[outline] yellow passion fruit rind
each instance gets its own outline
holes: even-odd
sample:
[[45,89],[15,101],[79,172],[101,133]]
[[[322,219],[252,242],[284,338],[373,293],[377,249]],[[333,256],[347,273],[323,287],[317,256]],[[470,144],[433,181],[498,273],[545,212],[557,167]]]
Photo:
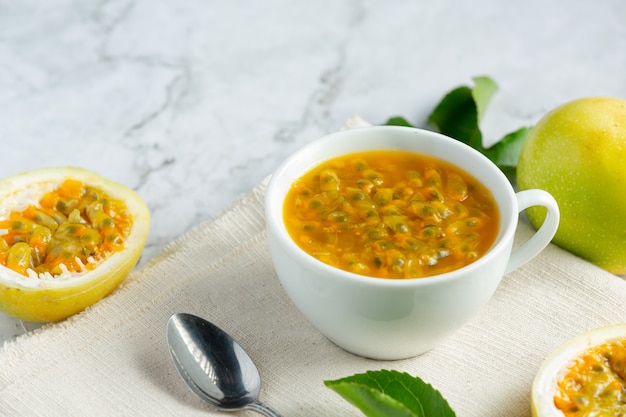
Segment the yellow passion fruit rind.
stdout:
[[[113,291],[126,277],[135,266],[142,252],[149,232],[150,216],[148,209],[137,193],[123,185],[111,181],[85,169],[64,167],[33,170],[0,180],[0,262],[0,311],[26,321],[44,322],[61,320],[85,309]],[[65,261],[59,260],[69,252],[73,254]],[[53,200],[49,207],[43,207],[48,200]]]

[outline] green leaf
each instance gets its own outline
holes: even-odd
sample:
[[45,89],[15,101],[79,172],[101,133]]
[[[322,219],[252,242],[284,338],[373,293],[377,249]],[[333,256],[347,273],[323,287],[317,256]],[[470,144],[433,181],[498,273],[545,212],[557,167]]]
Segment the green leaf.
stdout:
[[516,167],[523,144],[532,128],[530,127],[522,127],[516,131],[509,133],[491,147],[485,151],[485,155],[493,162],[500,167]]
[[441,133],[461,141],[484,153],[483,138],[479,123],[493,95],[497,90],[497,85],[488,77],[473,77],[475,83],[474,87],[460,86],[448,93],[436,107],[429,117],[428,122]]
[[[488,149],[483,146],[483,135],[480,127],[480,123],[493,96],[498,90],[497,84],[490,78],[486,76],[473,77],[474,87],[459,86],[445,95],[429,116],[428,123],[440,133],[458,140],[472,147],[485,155],[501,169],[513,184],[515,182],[516,168],[522,146],[531,128],[527,127],[521,128],[514,132],[509,133]],[[404,117],[396,116],[389,119],[386,124],[391,125],[412,126]]]
[[369,371],[363,374],[358,374],[337,380],[324,382],[326,386],[332,389],[353,405],[361,410],[367,417],[456,417],[455,413],[437,390],[417,377],[395,371],[382,370],[378,371]]
[[463,86],[454,89],[445,96],[432,112],[428,119],[429,124],[433,126],[441,133],[467,144],[476,149],[482,149],[482,135],[478,127],[477,108],[476,104],[473,98],[472,91],[469,87]]
[[403,117],[399,116],[395,116],[388,119],[385,123],[385,125],[402,126],[411,127],[415,127],[410,123]]
[[474,77],[475,86],[472,90],[472,95],[477,107],[477,116],[478,122],[480,122],[493,95],[497,91],[498,87],[496,83],[490,78],[485,76],[481,76],[479,77]]
[[509,133],[496,143],[490,148],[484,151],[485,155],[500,168],[500,169],[507,177],[512,184],[516,187],[516,169],[523,144],[532,128],[530,127],[522,127],[516,131]]

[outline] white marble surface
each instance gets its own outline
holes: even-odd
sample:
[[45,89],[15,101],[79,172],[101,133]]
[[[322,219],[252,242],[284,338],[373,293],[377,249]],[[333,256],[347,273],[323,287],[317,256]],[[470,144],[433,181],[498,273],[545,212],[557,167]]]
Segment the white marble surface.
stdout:
[[[531,0],[523,2],[488,0],[393,1],[367,0],[267,1],[153,0],[34,0],[18,1],[0,0],[0,177],[43,166],[82,166],[136,189],[152,211],[151,234],[141,263],[145,263],[167,244],[198,223],[214,217],[267,176],[291,151],[323,134],[338,129],[346,118],[356,114],[376,124],[400,113],[421,126],[436,103],[449,90],[485,73],[495,79],[501,88],[489,108],[484,127],[488,141],[520,126],[533,124],[549,109],[571,99],[592,95],[608,95],[626,98],[626,1]],[[0,315],[0,341],[10,339],[36,326]]]

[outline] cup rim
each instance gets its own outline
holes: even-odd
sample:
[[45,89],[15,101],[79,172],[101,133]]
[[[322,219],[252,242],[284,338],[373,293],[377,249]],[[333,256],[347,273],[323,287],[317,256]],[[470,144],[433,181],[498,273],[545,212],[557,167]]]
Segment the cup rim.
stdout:
[[[300,261],[307,269],[319,272],[327,277],[363,285],[396,288],[430,286],[459,279],[481,268],[495,257],[501,256],[507,245],[513,238],[517,225],[518,212],[515,192],[509,181],[499,168],[484,155],[466,144],[442,134],[424,129],[400,126],[372,126],[340,131],[325,135],[310,142],[289,155],[278,167],[271,176],[267,186],[264,200],[267,234],[272,234],[287,256]],[[409,132],[435,140],[445,142],[445,146],[465,152],[475,161],[479,161],[489,172],[490,180],[501,185],[502,195],[496,196],[494,190],[488,187],[497,203],[500,214],[500,229],[495,241],[487,252],[476,261],[455,270],[431,276],[402,279],[389,279],[363,275],[343,270],[325,263],[307,253],[294,242],[284,225],[282,213],[286,193],[280,192],[281,181],[288,183],[286,189],[300,176],[324,161],[341,155],[368,150],[402,150],[419,153],[420,151],[393,146],[398,143],[391,140],[392,146],[381,146],[377,148],[355,149],[344,151],[332,151],[326,156],[309,161],[307,154],[334,141],[339,137],[359,137],[366,131],[371,132],[392,132],[402,134]],[[298,173],[295,177],[285,178],[286,172],[303,160],[310,163],[297,167]],[[505,219],[502,212],[502,202],[508,203],[511,212],[509,218]],[[459,167],[476,177],[475,173],[465,167]],[[437,158],[447,161],[447,157],[435,156]],[[339,148],[355,148],[347,145]],[[420,152],[426,155],[431,155],[427,152]]]

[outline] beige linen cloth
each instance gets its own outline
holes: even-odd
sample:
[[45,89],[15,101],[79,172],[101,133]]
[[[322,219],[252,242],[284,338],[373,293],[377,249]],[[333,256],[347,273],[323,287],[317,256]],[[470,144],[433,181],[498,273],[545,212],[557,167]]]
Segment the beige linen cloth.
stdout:
[[[349,354],[328,341],[300,315],[283,291],[273,269],[266,240],[263,205],[266,180],[221,215],[196,227],[173,243],[140,270],[135,271],[117,291],[88,310],[60,323],[48,325],[5,345],[0,352],[0,416],[202,416],[223,414],[210,409],[187,388],[172,364],[166,345],[165,328],[169,316],[176,312],[189,312],[208,319],[232,334],[256,362],[263,380],[261,399],[288,417],[358,416],[363,414],[322,384],[324,380],[335,379],[370,370],[391,369],[407,372],[435,386],[444,396],[459,417],[530,417],[530,389],[535,374],[543,359],[565,341],[586,330],[603,325],[626,322],[626,282],[554,246],[549,246],[539,257],[504,278],[490,303],[460,330],[435,349],[416,358],[398,361],[373,361]],[[517,238],[524,241],[531,233],[530,228],[521,223]],[[242,416],[257,415],[247,410]]]

